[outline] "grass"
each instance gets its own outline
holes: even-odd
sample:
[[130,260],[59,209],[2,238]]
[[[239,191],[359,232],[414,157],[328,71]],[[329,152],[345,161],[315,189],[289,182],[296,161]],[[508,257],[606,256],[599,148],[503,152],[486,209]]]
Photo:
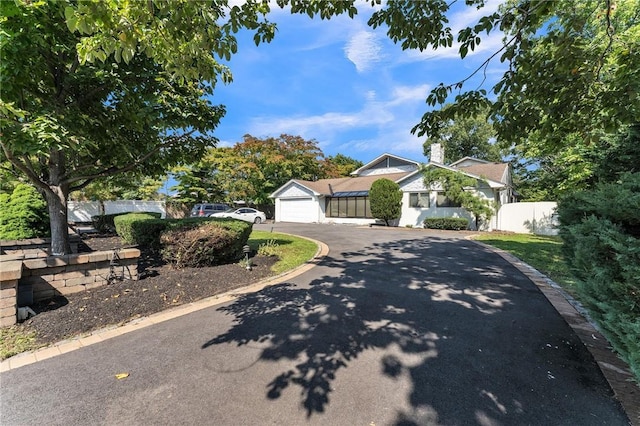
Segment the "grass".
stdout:
[[248,245],[254,250],[262,253],[279,257],[279,261],[272,267],[272,271],[277,274],[290,270],[305,263],[314,256],[318,248],[314,242],[301,238],[285,234],[254,230],[249,238]]
[[36,337],[34,332],[30,333],[25,333],[24,331],[20,331],[15,327],[2,327],[0,330],[0,360],[3,360],[17,354],[37,348],[35,341]]
[[489,245],[505,250],[549,277],[574,297],[576,296],[576,282],[565,262],[561,253],[562,241],[559,237],[553,236],[545,236],[526,234],[497,234],[487,233],[475,237],[475,239]]

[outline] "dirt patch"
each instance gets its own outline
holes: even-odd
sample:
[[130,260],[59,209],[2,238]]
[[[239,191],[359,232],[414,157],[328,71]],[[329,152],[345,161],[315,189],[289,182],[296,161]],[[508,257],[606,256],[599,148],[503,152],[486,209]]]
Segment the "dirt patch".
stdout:
[[[178,270],[162,262],[159,257],[151,253],[143,253],[139,261],[138,271],[140,277],[138,281],[123,280],[98,288],[66,296],[59,296],[49,301],[36,304],[31,307],[37,315],[16,326],[26,331],[35,331],[38,345],[45,345],[86,333],[111,325],[121,324],[131,320],[183,304],[192,302],[257,282],[273,274],[270,268],[278,259],[271,257],[257,256],[251,257],[252,269],[248,270],[238,263],[204,268],[186,268]],[[95,236],[83,240],[79,251],[101,251],[127,247],[119,237],[103,236]]]

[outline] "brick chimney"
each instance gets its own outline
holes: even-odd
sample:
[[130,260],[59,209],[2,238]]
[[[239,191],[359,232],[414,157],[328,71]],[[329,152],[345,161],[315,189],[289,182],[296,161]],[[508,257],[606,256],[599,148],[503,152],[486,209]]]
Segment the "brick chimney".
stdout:
[[444,147],[439,143],[433,143],[430,147],[430,162],[438,163],[440,164],[444,164]]

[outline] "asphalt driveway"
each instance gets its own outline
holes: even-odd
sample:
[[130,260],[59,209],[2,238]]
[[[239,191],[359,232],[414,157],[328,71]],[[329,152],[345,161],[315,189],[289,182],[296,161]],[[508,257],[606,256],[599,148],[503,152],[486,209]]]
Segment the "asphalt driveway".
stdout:
[[[203,310],[1,374],[0,424],[185,424],[242,425],[265,424],[294,425],[311,424],[334,425],[626,425],[628,420],[589,352],[534,284],[501,257],[454,234],[324,225],[264,224],[255,228],[293,233],[325,241],[331,252],[314,268],[290,280],[241,297],[234,301]],[[119,380],[114,375],[125,372],[130,376]]]

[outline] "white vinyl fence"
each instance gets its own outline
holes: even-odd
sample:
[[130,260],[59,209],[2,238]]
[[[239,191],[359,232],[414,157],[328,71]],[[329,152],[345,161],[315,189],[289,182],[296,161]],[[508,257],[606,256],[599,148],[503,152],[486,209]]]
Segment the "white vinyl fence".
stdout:
[[496,230],[509,231],[519,233],[529,233],[541,235],[557,235],[558,232],[557,227],[558,224],[555,210],[557,206],[557,202],[522,202],[506,204],[501,206],[498,212],[496,220]]
[[[111,214],[127,212],[156,212],[161,213],[163,219],[166,215],[165,202],[163,201],[118,200],[120,201],[104,201],[104,214]],[[91,217],[102,214],[99,201],[92,202],[68,201],[68,221],[77,223],[86,222],[91,222]]]

